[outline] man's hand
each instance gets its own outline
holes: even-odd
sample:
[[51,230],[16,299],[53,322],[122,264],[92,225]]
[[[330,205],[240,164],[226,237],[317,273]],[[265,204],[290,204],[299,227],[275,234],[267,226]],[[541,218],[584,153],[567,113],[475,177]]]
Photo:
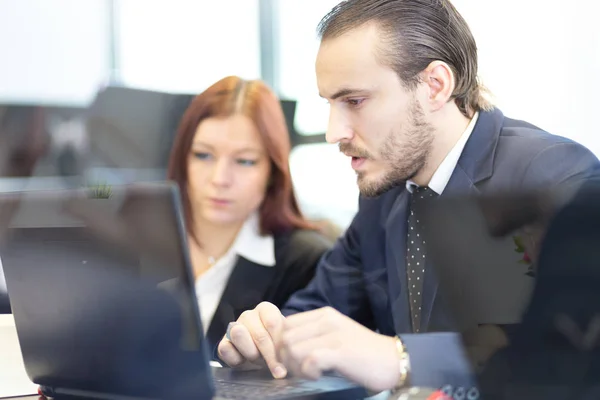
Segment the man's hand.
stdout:
[[359,324],[335,310],[328,307],[298,314],[285,318],[274,304],[263,302],[253,310],[244,312],[230,328],[229,338],[225,337],[218,346],[219,356],[228,366],[245,369],[258,368],[267,366],[275,378],[284,378],[287,374],[288,369],[296,376],[317,380],[323,372],[333,370],[368,389],[381,391],[393,388],[400,378],[400,366],[394,338],[378,334]]
[[280,337],[284,321],[284,317],[278,308],[271,303],[263,302],[253,310],[242,313],[237,321],[231,325],[226,336],[220,343],[218,347],[218,353],[221,360],[231,367],[246,369],[258,368],[267,366],[275,378],[284,378],[287,374],[287,369],[277,360],[275,342]]
[[393,389],[400,379],[400,366],[394,338],[378,334],[350,319],[332,308],[327,307],[290,316],[283,320],[283,328],[280,341],[277,346],[280,359],[294,375],[317,380],[325,371],[333,370],[368,389],[376,391]]

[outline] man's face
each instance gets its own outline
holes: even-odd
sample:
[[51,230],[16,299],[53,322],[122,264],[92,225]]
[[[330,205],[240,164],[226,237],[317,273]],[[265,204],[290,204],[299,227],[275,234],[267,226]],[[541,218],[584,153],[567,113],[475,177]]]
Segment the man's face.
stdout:
[[367,196],[377,196],[415,176],[426,165],[434,134],[418,99],[419,91],[406,89],[395,71],[381,63],[376,56],[376,48],[383,46],[374,25],[368,25],[353,30],[339,37],[325,40],[321,43],[316,62],[317,83],[320,95],[330,103],[330,114],[326,140],[331,143],[339,143],[340,151],[352,158],[351,164],[357,175],[357,182],[361,193]]

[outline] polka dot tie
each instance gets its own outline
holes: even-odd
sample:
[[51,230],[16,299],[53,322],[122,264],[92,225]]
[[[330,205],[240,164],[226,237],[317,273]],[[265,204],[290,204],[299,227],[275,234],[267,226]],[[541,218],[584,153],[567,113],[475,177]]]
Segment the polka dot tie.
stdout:
[[413,332],[420,333],[422,293],[426,259],[425,242],[423,236],[423,223],[419,218],[419,207],[416,205],[423,201],[437,196],[435,192],[426,187],[415,187],[411,196],[410,209],[410,213],[408,218],[407,241],[407,265],[408,289]]

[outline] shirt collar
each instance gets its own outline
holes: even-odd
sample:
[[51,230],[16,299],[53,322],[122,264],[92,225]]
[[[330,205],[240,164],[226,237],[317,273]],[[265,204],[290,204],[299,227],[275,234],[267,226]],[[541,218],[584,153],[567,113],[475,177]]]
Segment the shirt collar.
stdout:
[[248,218],[242,227],[232,247],[233,251],[238,255],[248,260],[266,267],[271,267],[275,265],[274,239],[272,235],[260,235],[260,221],[258,213],[255,212]]
[[[449,181],[467,142],[473,131],[480,112],[476,112],[465,130],[459,139],[435,171],[428,185],[429,188],[439,195],[443,192]],[[409,192],[412,193],[413,189],[419,185],[409,180],[406,183],[406,187]]]

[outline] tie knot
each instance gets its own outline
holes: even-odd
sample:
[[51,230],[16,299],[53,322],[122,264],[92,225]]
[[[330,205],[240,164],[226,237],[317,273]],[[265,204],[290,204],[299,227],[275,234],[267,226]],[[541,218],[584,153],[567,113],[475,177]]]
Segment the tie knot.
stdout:
[[412,194],[414,199],[423,199],[436,196],[437,194],[432,190],[428,187],[415,187]]

